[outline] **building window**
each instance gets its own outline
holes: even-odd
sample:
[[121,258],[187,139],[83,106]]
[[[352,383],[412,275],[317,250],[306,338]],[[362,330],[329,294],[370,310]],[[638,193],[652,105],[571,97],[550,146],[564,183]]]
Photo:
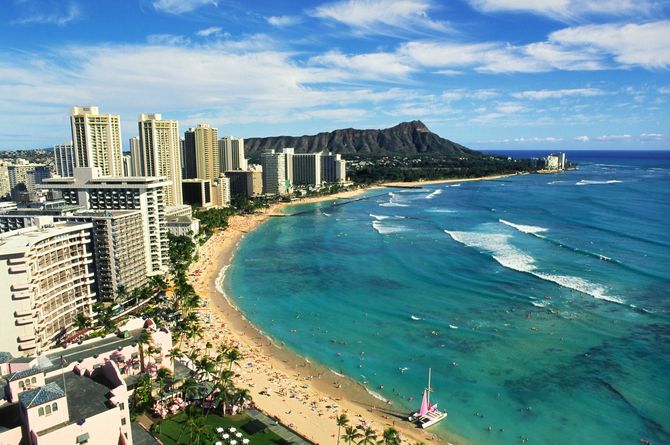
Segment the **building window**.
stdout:
[[119,406],[120,410],[124,410],[125,408],[125,406],[123,402],[119,403]]
[[121,425],[126,425],[126,419],[124,416],[121,420]]
[[52,405],[52,411],[54,412],[58,411],[58,407],[57,403],[54,402]]
[[46,405],[45,409],[45,413],[47,416],[51,414],[51,406],[47,405]]
[[23,381],[19,381],[18,385],[21,390],[22,390],[26,387],[25,386]]
[[38,412],[38,416],[44,416],[45,412],[44,413],[44,409],[43,407],[39,407]]
[[31,383],[35,384],[37,380],[36,377],[32,377],[31,379]]

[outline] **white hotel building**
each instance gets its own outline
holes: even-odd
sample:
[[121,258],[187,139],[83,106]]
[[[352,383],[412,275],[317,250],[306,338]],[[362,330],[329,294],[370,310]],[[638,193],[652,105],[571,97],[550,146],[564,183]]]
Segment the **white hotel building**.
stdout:
[[77,314],[92,315],[94,275],[92,267],[91,223],[54,223],[50,217],[44,217],[34,226],[5,233],[0,235],[0,292],[3,309],[0,313],[0,324],[2,331],[0,338],[0,351],[6,351],[18,356],[35,355],[48,348],[75,329],[74,320]]

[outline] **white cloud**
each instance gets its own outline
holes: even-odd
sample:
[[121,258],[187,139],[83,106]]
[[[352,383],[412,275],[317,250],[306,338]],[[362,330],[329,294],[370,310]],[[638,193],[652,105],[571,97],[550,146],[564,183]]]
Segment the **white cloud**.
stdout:
[[496,106],[496,110],[501,113],[510,114],[517,113],[526,110],[524,106],[520,104],[511,102],[507,102],[505,103],[501,103]]
[[413,70],[409,65],[405,64],[393,53],[371,53],[355,55],[345,55],[338,51],[331,51],[322,55],[313,57],[309,59],[310,65],[334,68],[339,69],[341,78],[350,80],[361,79],[388,80],[396,81],[406,78]]
[[588,97],[597,96],[605,94],[603,90],[596,88],[578,88],[574,89],[544,90],[531,90],[513,93],[511,95],[516,98],[521,99],[543,100],[548,99],[560,99],[566,97]]
[[551,33],[548,40],[573,49],[594,49],[611,56],[615,61],[624,66],[631,66],[636,65],[650,69],[667,68],[670,64],[670,19],[642,24],[615,24],[589,25],[567,28]]
[[216,36],[221,34],[222,30],[222,28],[217,26],[213,26],[197,31],[196,34],[197,35],[201,37],[208,37],[213,35]]
[[76,19],[81,16],[81,12],[78,6],[71,2],[64,10],[60,10],[60,8],[47,7],[47,4],[39,5],[35,5],[30,2],[26,2],[25,6],[27,10],[26,15],[14,21],[15,24],[53,24],[59,26],[63,26]]
[[624,16],[634,14],[646,15],[651,13],[654,8],[653,3],[649,0],[521,0],[469,0],[470,4],[475,8],[484,12],[524,12],[551,17],[560,20],[575,20],[586,16],[597,15]]
[[271,16],[266,19],[269,24],[278,27],[292,26],[297,24],[301,22],[300,17],[292,16]]
[[645,141],[658,141],[666,139],[664,138],[666,137],[662,134],[658,133],[642,133],[640,136],[640,140]]
[[632,136],[628,134],[625,134],[621,135],[604,135],[596,137],[595,136],[595,140],[600,141],[608,142],[613,141],[622,141],[631,140]]
[[218,6],[218,0],[153,0],[153,5],[156,10],[172,14],[180,14],[192,11],[206,5],[211,5]]
[[446,24],[430,19],[428,12],[432,6],[427,0],[344,0],[319,6],[310,13],[314,16],[343,23],[363,33],[385,33],[385,28],[389,27],[415,31],[426,30],[433,30],[444,31],[448,29]]
[[557,137],[553,137],[518,137],[513,139],[514,142],[525,143],[534,143],[547,142],[551,143],[562,142],[564,138]]
[[575,140],[580,142],[585,143],[590,141],[590,137],[585,135],[581,136],[579,136],[575,138]]

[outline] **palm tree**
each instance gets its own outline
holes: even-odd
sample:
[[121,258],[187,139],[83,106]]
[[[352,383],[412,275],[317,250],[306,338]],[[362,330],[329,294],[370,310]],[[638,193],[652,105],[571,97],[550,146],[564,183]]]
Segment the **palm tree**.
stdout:
[[148,345],[151,338],[150,334],[144,329],[140,334],[137,340],[138,347],[140,352],[141,370],[143,371],[145,370],[144,349],[144,345]]
[[86,315],[87,314],[81,313],[77,313],[75,317],[74,322],[77,327],[78,330],[83,330],[88,328],[91,326],[92,322],[91,318]]
[[152,382],[150,378],[147,374],[141,374],[136,383],[136,387],[134,393],[134,405],[136,409],[142,408],[149,404],[152,396],[153,386]]
[[358,429],[353,427],[354,426],[345,426],[345,432],[343,436],[342,437],[343,440],[347,442],[348,445],[352,445],[352,443],[356,442],[361,436],[361,434]]
[[357,445],[375,445],[377,438],[377,434],[372,428],[368,426],[364,427],[362,426],[357,427],[361,430],[360,440],[358,441]]
[[232,366],[238,364],[239,360],[243,359],[243,356],[240,351],[236,348],[231,348],[226,354],[226,358],[228,361],[229,365],[229,369],[232,369]]
[[250,400],[251,402],[252,398],[251,394],[248,389],[241,388],[237,388],[233,396],[233,401],[235,405],[239,405],[241,408],[243,407],[245,402]]
[[348,425],[349,421],[348,417],[344,414],[341,414],[336,417],[336,423],[338,427],[337,445],[338,444],[339,445],[340,439],[340,433],[341,427],[345,427]]
[[399,433],[395,428],[389,427],[384,430],[382,436],[382,443],[385,445],[400,445],[401,441]]

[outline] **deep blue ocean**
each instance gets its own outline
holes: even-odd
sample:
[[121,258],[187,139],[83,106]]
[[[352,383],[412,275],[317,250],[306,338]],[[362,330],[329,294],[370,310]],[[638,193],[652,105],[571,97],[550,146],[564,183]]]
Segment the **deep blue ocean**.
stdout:
[[[448,431],[472,444],[518,444],[523,436],[532,444],[639,444],[640,439],[670,445],[670,152],[568,152],[568,159],[578,163],[578,170],[557,174],[516,176],[499,180],[432,185],[419,189],[386,189],[367,192],[362,200],[291,207],[288,211],[296,216],[272,219],[247,236],[225,278],[226,289],[243,312],[265,332],[294,351],[364,383],[371,390],[392,401],[395,409],[417,408],[429,366],[433,372],[433,398],[450,416],[433,430],[440,435]],[[514,156],[532,156],[532,152],[508,153]]]

